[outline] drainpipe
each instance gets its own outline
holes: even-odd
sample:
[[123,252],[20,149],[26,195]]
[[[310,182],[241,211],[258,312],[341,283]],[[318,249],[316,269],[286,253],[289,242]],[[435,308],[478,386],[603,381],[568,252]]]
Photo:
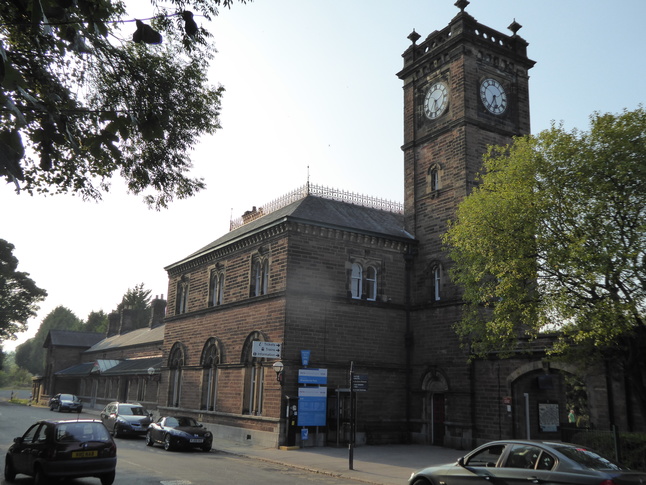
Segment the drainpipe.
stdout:
[[411,365],[413,345],[413,333],[411,329],[411,284],[413,263],[414,251],[409,244],[404,255],[405,263],[405,379],[406,401],[406,424],[407,434],[406,438],[407,442],[411,442],[411,379],[412,365]]

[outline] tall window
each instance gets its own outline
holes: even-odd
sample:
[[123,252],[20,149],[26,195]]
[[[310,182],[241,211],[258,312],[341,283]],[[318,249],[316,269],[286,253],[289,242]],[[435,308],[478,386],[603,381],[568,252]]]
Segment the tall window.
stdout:
[[262,415],[262,410],[264,386],[264,370],[262,364],[263,359],[252,357],[253,341],[263,341],[262,335],[258,332],[254,332],[248,336],[244,346],[242,358],[245,368],[245,376],[242,414],[258,415]]
[[377,296],[377,269],[373,266],[368,266],[366,271],[365,284],[365,290],[366,296],[368,300],[375,301]]
[[169,370],[170,368],[169,384],[168,405],[171,407],[179,407],[181,398],[182,374],[182,368],[184,364],[184,352],[180,344],[176,343],[171,350],[169,360]]
[[202,382],[202,386],[201,409],[212,411],[216,409],[216,402],[218,382],[218,373],[219,355],[218,344],[215,338],[210,338],[205,345],[202,356],[201,362],[203,371]]
[[352,298],[356,299],[360,299],[362,295],[363,273],[363,269],[361,265],[357,263],[352,263],[351,284],[351,292]]
[[433,296],[435,301],[441,301],[442,271],[442,266],[438,263],[433,270]]
[[440,168],[437,164],[432,166],[429,170],[428,175],[428,186],[430,192],[436,191],[440,189]]
[[182,276],[177,284],[176,303],[176,314],[182,314],[187,312],[188,308],[189,279],[187,276]]
[[269,262],[267,258],[255,257],[252,266],[252,275],[251,296],[259,296],[267,294],[268,288],[268,284]]
[[368,265],[365,270],[361,264],[356,262],[352,264],[351,275],[351,297],[354,299],[359,299],[364,298],[371,301],[377,300],[378,272],[376,267],[372,265]]
[[214,306],[221,305],[223,301],[224,281],[224,273],[215,269],[210,272],[209,293],[209,299],[208,306]]

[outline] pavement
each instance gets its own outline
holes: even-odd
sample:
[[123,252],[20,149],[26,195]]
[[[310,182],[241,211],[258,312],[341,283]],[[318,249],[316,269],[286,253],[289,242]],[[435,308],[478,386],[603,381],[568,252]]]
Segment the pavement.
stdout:
[[379,485],[405,485],[412,472],[429,466],[456,462],[458,458],[464,455],[465,451],[426,445],[364,445],[355,447],[350,458],[350,450],[346,447],[342,448],[332,447],[284,448],[266,448],[233,442],[217,441],[214,445],[214,450],[292,467],[346,479]]

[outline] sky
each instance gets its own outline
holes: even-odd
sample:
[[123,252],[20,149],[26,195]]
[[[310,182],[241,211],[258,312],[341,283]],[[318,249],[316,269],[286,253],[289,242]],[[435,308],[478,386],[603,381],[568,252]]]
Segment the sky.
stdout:
[[[13,185],[0,183],[0,237],[12,243],[21,270],[49,293],[36,316],[28,321],[28,331],[2,345],[7,352],[34,335],[43,319],[57,306],[65,306],[83,320],[93,311],[113,312],[127,290],[141,283],[156,296],[166,297],[168,281],[165,268],[228,232],[230,220],[255,206],[260,207],[307,183],[403,202],[403,85],[396,75],[403,67],[402,53],[411,43],[406,37],[414,30],[424,37],[445,27],[459,11],[452,0],[259,0],[225,9],[209,24],[197,16],[196,20],[214,34],[218,51],[209,72],[211,83],[225,86],[221,117],[222,130],[201,140],[194,150],[191,176],[204,178],[208,188],[189,200],[175,201],[168,209],[155,212],[117,182],[101,202],[86,202],[74,196],[32,196],[15,193]],[[514,19],[524,27],[517,33],[529,42],[528,55],[537,63],[530,71],[530,89],[532,134],[549,128],[553,120],[568,129],[587,130],[593,111],[617,113],[644,104],[646,30],[642,28],[646,12],[645,0],[472,0],[466,11],[482,23],[505,34]],[[147,13],[139,11],[132,14],[143,18]]]

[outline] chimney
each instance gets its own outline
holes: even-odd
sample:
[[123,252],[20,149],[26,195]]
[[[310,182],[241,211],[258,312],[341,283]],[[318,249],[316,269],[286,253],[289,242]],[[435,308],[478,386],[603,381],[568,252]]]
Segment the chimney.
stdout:
[[154,328],[162,324],[164,320],[165,316],[166,306],[167,302],[163,299],[163,295],[157,296],[151,302],[151,315],[149,323],[149,328]]
[[119,334],[123,335],[124,334],[129,332],[135,329],[135,322],[136,310],[128,308],[123,308],[121,312],[120,324],[119,329]]
[[106,335],[106,338],[109,338],[118,334],[119,332],[120,320],[120,316],[118,312],[113,312],[108,315],[108,327]]

